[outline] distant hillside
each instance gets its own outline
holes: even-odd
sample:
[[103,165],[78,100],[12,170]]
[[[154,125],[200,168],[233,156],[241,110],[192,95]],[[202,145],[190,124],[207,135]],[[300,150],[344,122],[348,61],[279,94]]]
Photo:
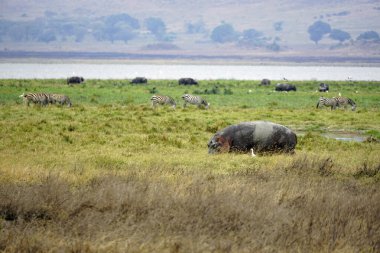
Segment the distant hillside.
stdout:
[[316,56],[380,56],[380,38],[376,38],[380,32],[380,0],[322,0],[318,1],[300,0],[285,0],[281,1],[269,0],[193,0],[163,0],[93,1],[87,0],[69,1],[47,0],[2,0],[0,4],[0,50],[11,51],[115,52],[141,54],[212,55],[248,55],[297,56],[301,55]]

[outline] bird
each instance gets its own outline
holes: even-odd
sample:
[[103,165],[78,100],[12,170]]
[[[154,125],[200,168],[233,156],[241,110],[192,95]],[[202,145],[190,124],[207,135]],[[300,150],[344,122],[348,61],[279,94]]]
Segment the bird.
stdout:
[[251,155],[252,157],[256,157],[256,154],[255,156],[254,152],[252,147],[250,150],[251,151]]
[[338,95],[340,98],[341,94],[340,91]]

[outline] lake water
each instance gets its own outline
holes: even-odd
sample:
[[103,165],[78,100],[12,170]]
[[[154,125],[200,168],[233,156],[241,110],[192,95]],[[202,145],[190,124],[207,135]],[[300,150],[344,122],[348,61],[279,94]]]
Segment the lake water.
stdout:
[[227,79],[250,80],[259,80],[266,78],[277,80],[285,78],[289,80],[346,80],[350,77],[353,80],[380,80],[380,67],[358,67],[346,66],[342,67],[334,66],[279,66],[257,65],[235,65],[169,64],[126,64],[114,63],[104,64],[72,63],[50,63],[46,64],[36,63],[0,63],[0,79],[23,79],[34,78],[38,79],[57,78],[65,78],[69,76],[77,75],[82,76],[86,79],[130,79],[138,76],[142,76],[151,79],[178,79],[182,77],[191,77],[197,79]]

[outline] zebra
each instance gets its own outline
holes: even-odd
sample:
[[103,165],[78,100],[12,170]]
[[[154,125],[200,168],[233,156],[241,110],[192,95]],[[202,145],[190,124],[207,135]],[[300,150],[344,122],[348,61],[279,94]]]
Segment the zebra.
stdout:
[[323,105],[327,107],[331,107],[331,110],[335,110],[338,105],[339,107],[337,99],[335,97],[331,98],[320,97],[317,104],[316,108],[318,108]]
[[197,105],[199,109],[203,104],[207,110],[208,109],[210,104],[205,100],[199,96],[196,96],[188,94],[184,94],[182,97],[182,99],[185,101],[184,106],[185,109],[188,103],[191,104]]
[[18,97],[20,97],[24,98],[23,99],[24,102],[28,107],[31,102],[35,104],[39,104],[41,106],[46,106],[49,102],[49,95],[45,93],[30,93],[24,94],[24,93]]
[[158,94],[151,96],[152,107],[156,108],[158,104],[159,105],[171,105],[174,110],[176,107],[176,103],[174,99],[172,97],[163,95],[156,95]]
[[63,94],[47,94],[48,96],[48,102],[51,104],[55,104],[57,103],[62,106],[65,104],[67,104],[68,107],[71,107],[72,105],[71,101],[69,97]]
[[339,96],[335,98],[337,101],[337,106],[339,107],[343,106],[344,109],[345,107],[346,109],[347,105],[351,105],[352,112],[353,111],[357,110],[356,109],[356,104],[352,99],[344,97]]

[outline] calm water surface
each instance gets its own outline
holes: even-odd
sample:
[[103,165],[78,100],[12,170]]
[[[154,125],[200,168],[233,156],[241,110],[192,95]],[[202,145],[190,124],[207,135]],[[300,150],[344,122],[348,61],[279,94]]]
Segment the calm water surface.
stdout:
[[33,63],[0,63],[0,79],[20,79],[35,78],[39,79],[56,78],[64,78],[74,75],[79,75],[89,79],[130,79],[139,76],[143,76],[149,79],[177,79],[183,77],[192,77],[198,79],[228,79],[251,80],[259,80],[263,78],[278,80],[285,78],[289,80],[346,80],[351,77],[354,80],[380,80],[380,67],[344,67],[322,66],[275,66],[235,65],[204,65],[172,64],[168,65],[160,64],[113,64],[61,63],[51,63],[47,64]]

